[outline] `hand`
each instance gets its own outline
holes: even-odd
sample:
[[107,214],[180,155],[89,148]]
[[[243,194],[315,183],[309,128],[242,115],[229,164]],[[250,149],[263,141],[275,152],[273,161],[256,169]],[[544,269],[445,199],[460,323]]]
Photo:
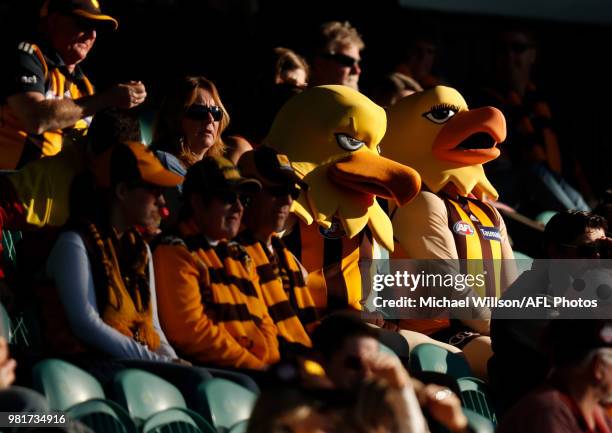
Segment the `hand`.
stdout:
[[457,395],[453,393],[450,389],[434,384],[430,384],[420,387],[416,387],[416,392],[422,407],[426,408],[434,419],[453,432],[463,432],[467,428],[468,422],[461,408],[461,402]]
[[138,106],[145,100],[147,95],[145,87],[143,83],[139,81],[131,81],[127,83],[116,84],[105,92],[109,106],[124,109],[129,109]]
[[192,366],[192,363],[186,360],[180,358],[176,358],[172,360],[172,363],[181,365],[186,366]]
[[372,358],[365,360],[374,378],[384,379],[390,387],[397,389],[401,389],[410,384],[408,373],[401,363],[398,357],[387,353],[378,353]]
[[15,379],[15,369],[17,364],[15,360],[10,358],[9,355],[8,345],[6,340],[4,337],[0,337],[0,389],[5,389],[11,386]]

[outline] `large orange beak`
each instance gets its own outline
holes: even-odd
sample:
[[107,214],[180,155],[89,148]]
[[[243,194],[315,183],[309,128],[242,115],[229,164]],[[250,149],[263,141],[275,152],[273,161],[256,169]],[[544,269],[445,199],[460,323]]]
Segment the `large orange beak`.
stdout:
[[352,153],[350,156],[335,163],[328,168],[328,177],[336,183],[353,190],[370,195],[395,200],[400,206],[409,202],[419,192],[421,185],[421,177],[414,169],[366,150],[361,150]]
[[484,107],[458,113],[440,130],[434,142],[432,152],[438,159],[468,165],[482,164],[498,157],[500,152],[496,145],[506,139],[506,124],[505,119],[501,111],[493,107]]

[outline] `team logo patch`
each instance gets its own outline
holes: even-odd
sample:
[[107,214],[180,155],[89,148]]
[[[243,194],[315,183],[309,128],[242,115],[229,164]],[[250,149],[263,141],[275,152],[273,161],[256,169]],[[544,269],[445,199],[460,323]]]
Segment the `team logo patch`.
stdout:
[[36,84],[37,82],[37,78],[34,74],[33,76],[22,76],[20,79],[22,83],[27,84]]
[[453,226],[453,232],[460,235],[465,236],[470,236],[474,234],[474,230],[471,225],[463,221],[457,221]]
[[491,241],[496,241],[501,242],[501,234],[498,228],[496,227],[492,227],[480,226],[478,227],[484,239]]

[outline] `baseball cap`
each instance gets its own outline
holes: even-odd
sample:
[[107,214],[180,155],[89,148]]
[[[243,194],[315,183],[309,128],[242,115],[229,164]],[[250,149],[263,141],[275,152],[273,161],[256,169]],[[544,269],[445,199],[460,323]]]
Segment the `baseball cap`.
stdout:
[[612,348],[612,320],[599,319],[581,320],[557,319],[552,321],[544,335],[553,357],[556,364],[564,364],[573,362],[577,362],[583,359],[593,350],[601,348]]
[[261,189],[261,183],[255,179],[242,176],[237,167],[230,161],[224,157],[216,156],[207,156],[193,165],[187,170],[183,187],[183,195],[186,196],[191,193],[195,192],[207,194],[232,190],[236,191],[253,192],[257,191]]
[[45,1],[40,11],[40,17],[43,18],[54,12],[73,15],[89,20],[98,21],[100,25],[105,24],[115,30],[118,28],[118,21],[114,18],[108,15],[102,13],[98,0],[45,0]]
[[288,184],[297,185],[303,190],[308,190],[308,185],[302,181],[293,168],[287,156],[278,152],[272,148],[267,146],[263,146],[256,149],[244,153],[238,162],[238,167],[243,175],[251,177],[260,181],[262,185],[271,187],[278,186],[283,186]]
[[141,181],[163,187],[172,187],[181,184],[185,178],[166,169],[157,158],[153,152],[146,148],[144,144],[136,142],[126,142],[126,143],[115,145],[94,159],[92,169],[100,186],[108,187],[119,182],[134,182]]

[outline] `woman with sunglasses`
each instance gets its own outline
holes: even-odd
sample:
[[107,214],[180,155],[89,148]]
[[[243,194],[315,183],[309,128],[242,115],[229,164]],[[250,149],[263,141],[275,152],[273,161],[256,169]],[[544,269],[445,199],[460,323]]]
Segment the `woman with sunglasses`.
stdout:
[[235,166],[225,158],[208,156],[188,169],[183,188],[183,205],[176,230],[163,236],[154,252],[154,262],[158,288],[157,292],[161,323],[172,344],[193,363],[259,370],[277,361],[279,357],[277,330],[261,297],[253,262],[243,247],[230,240],[238,233],[243,212],[244,194],[260,189],[260,183],[256,180],[242,177]]

